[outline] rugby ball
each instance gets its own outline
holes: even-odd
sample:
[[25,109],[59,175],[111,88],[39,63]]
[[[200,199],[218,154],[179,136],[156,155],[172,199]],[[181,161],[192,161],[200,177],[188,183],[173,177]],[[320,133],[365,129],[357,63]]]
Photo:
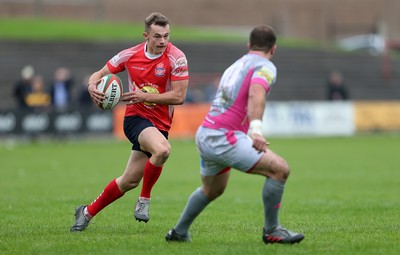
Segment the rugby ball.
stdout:
[[105,100],[101,103],[98,104],[99,107],[104,110],[108,110],[113,108],[119,103],[123,89],[122,88],[122,83],[120,79],[117,75],[113,74],[109,74],[102,77],[100,82],[97,86],[97,89],[102,92],[105,93]]

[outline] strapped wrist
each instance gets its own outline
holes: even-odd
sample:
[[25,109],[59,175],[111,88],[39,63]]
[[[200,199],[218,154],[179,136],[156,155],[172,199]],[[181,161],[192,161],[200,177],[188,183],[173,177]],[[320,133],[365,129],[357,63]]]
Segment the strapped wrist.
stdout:
[[248,134],[250,135],[255,133],[261,135],[262,135],[262,121],[259,119],[255,119],[250,122],[249,130]]

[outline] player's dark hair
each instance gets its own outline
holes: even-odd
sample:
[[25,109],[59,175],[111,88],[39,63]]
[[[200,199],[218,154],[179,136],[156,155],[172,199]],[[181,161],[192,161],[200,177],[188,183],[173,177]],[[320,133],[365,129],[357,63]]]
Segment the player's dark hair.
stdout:
[[145,20],[145,31],[148,32],[150,31],[150,26],[154,24],[155,25],[161,26],[164,27],[169,24],[169,22],[168,18],[161,14],[162,13],[152,12]]
[[276,36],[274,30],[270,27],[265,25],[261,25],[261,26],[256,27],[251,31],[250,36],[249,45],[250,43],[250,50],[261,51],[267,52],[272,49],[276,42]]

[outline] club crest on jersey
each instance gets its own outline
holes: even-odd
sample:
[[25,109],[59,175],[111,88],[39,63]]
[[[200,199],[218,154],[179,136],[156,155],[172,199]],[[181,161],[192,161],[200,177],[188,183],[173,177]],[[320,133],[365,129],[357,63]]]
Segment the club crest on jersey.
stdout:
[[166,76],[165,75],[165,70],[164,65],[163,63],[159,63],[155,68],[155,76],[160,77]]

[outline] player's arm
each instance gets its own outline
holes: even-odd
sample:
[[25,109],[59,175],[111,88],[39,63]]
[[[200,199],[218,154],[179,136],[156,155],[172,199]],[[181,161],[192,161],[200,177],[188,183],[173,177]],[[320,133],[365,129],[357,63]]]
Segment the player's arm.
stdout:
[[133,92],[128,92],[123,94],[121,100],[127,102],[128,105],[138,103],[144,102],[153,103],[164,105],[179,105],[184,103],[186,96],[189,81],[190,80],[187,79],[183,80],[171,81],[171,90],[164,93],[158,94],[148,93],[144,92],[137,87]]
[[97,86],[103,76],[104,76],[111,73],[106,64],[103,68],[98,71],[94,72],[90,77],[88,83],[88,91],[93,101],[97,104],[102,103],[105,98],[105,94],[97,90]]
[[248,111],[247,113],[250,121],[250,126],[248,134],[253,141],[253,147],[260,151],[266,151],[268,143],[262,134],[262,119],[264,112],[266,101],[266,95],[267,93],[265,88],[260,84],[252,84],[249,90]]
[[171,90],[167,92],[160,94],[148,94],[146,100],[143,101],[159,104],[170,105],[180,105],[184,103],[186,96],[189,80],[187,79],[183,80],[171,81]]

